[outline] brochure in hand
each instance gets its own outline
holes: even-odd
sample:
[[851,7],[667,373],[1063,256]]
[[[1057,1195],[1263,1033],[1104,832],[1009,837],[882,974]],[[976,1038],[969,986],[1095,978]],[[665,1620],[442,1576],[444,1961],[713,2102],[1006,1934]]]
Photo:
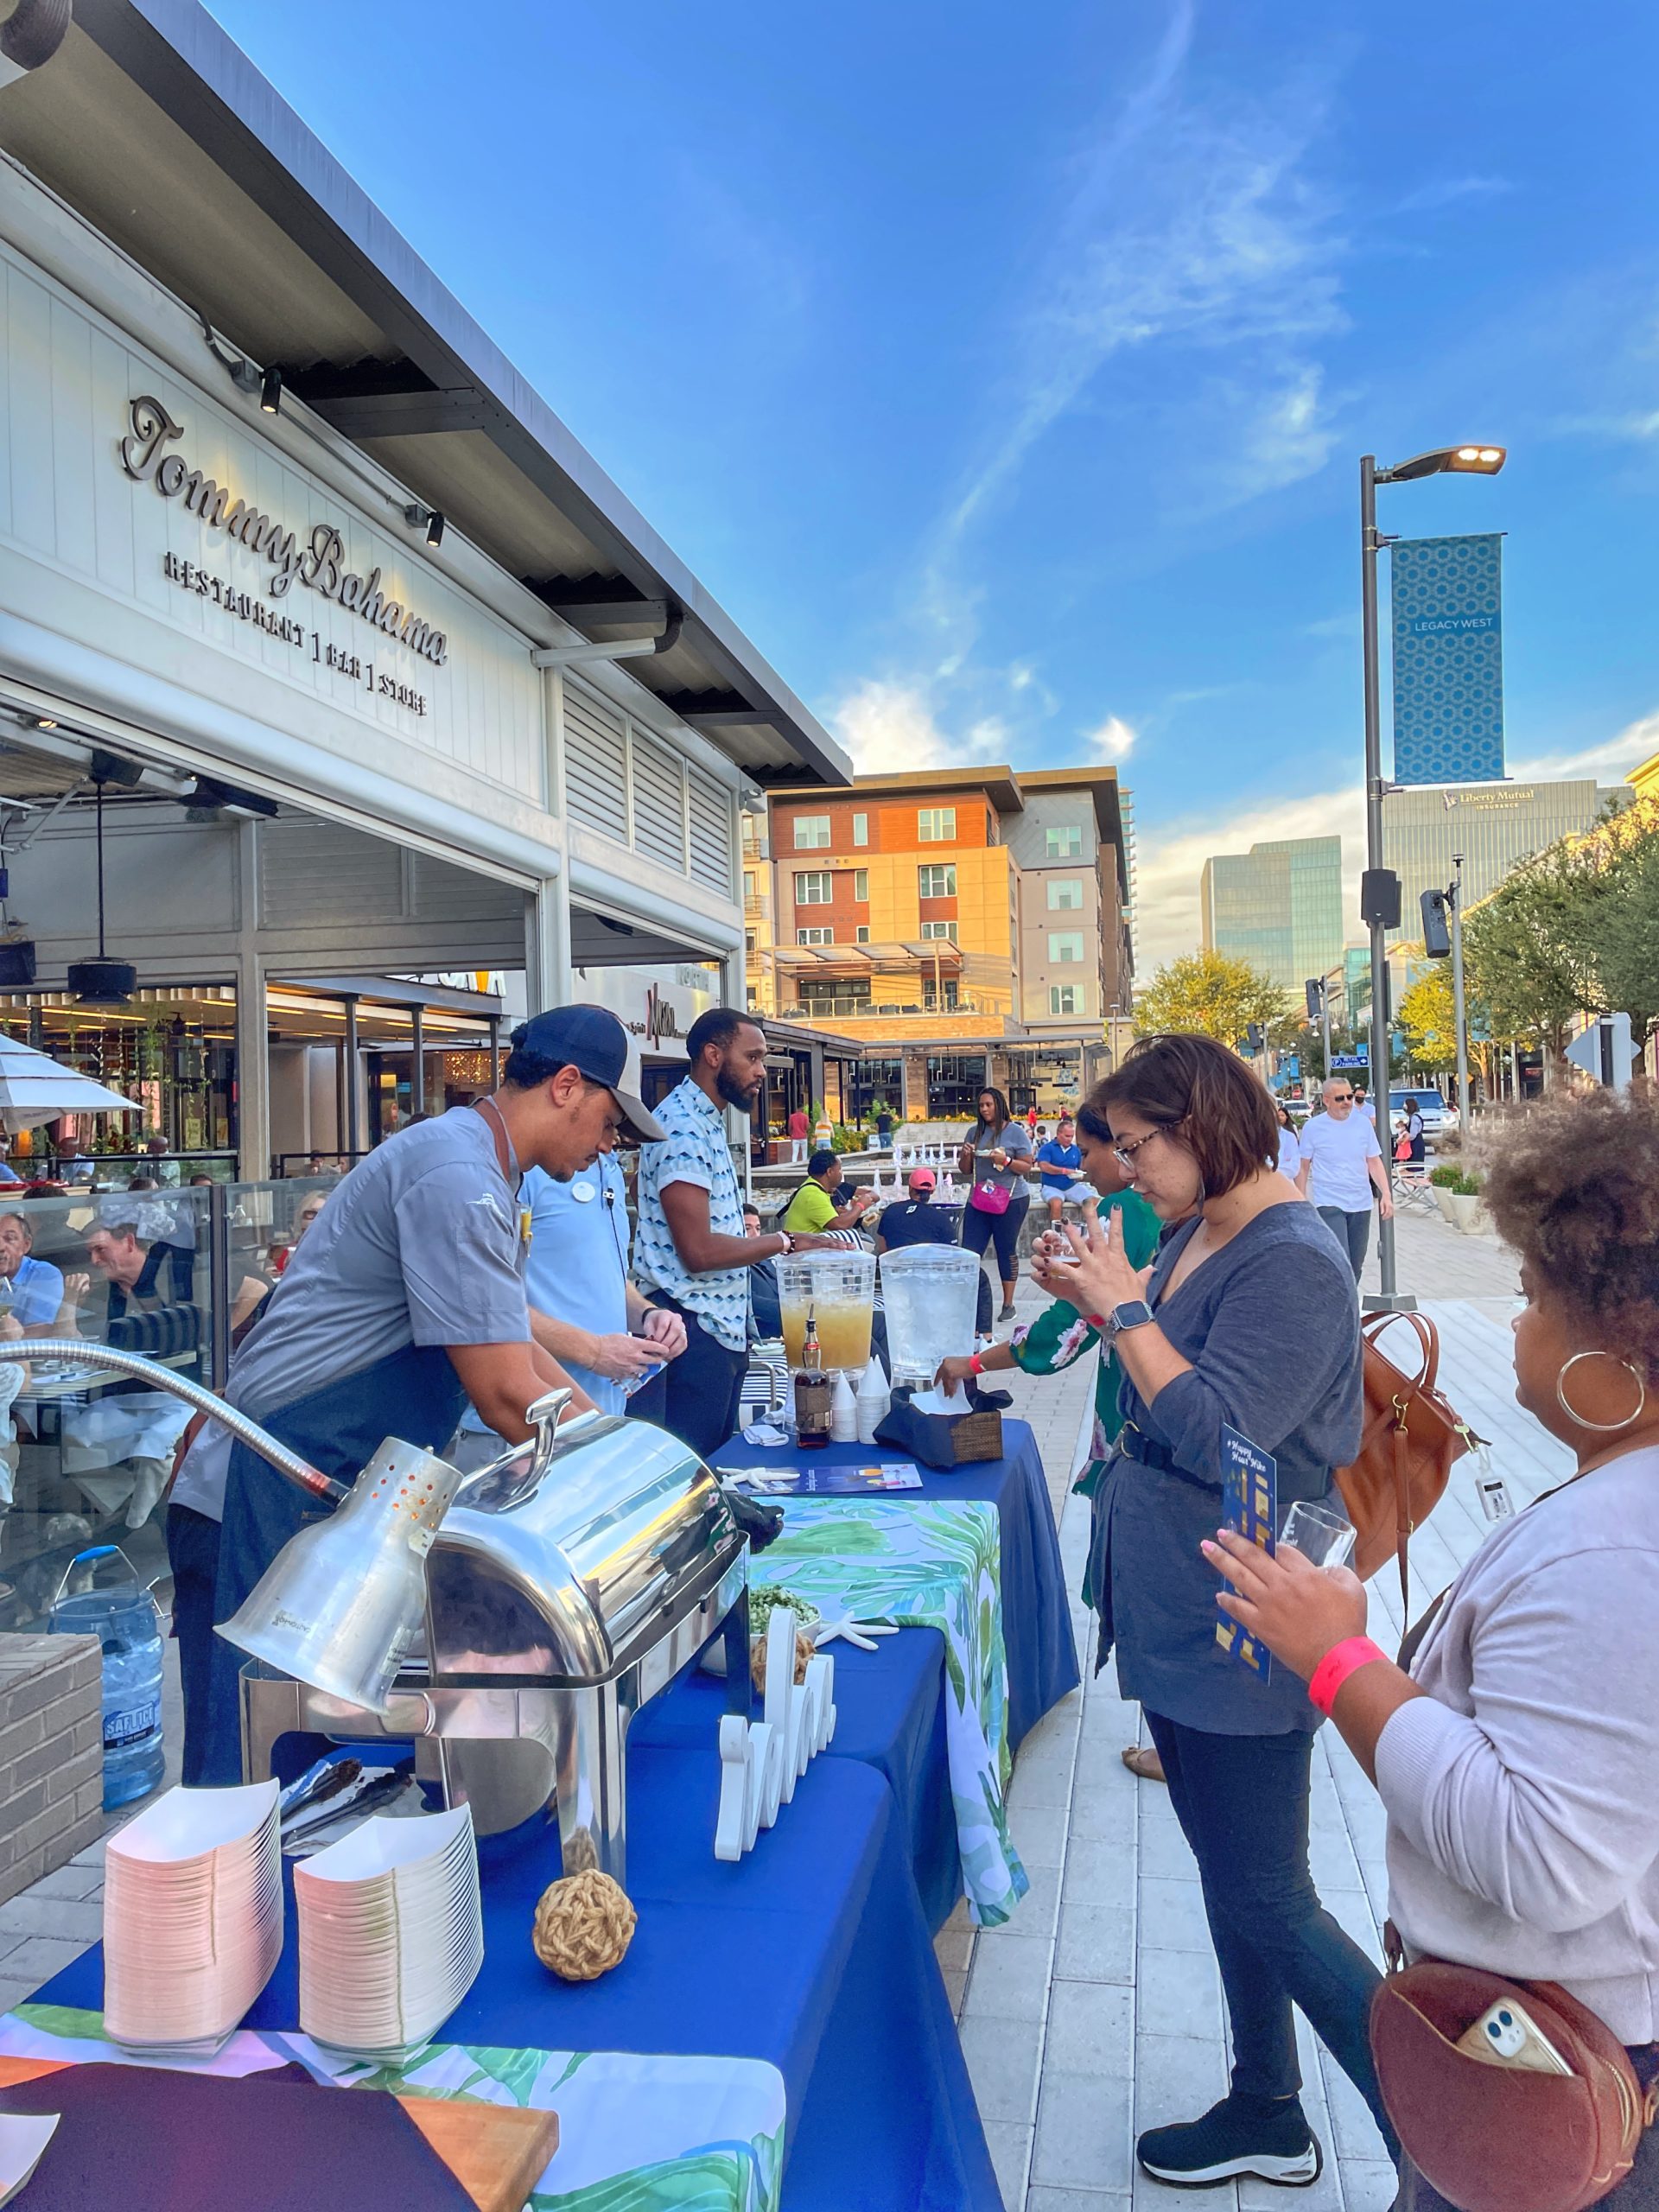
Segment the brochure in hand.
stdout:
[[[1272,1555],[1275,1548],[1276,1512],[1276,1461],[1230,1427],[1223,1425],[1221,1447],[1224,1525]],[[1272,1655],[1247,1633],[1240,1623],[1224,1613],[1216,1625],[1216,1640],[1235,1662],[1249,1669],[1265,1682],[1271,1675]],[[1230,1592],[1235,1586],[1224,1580],[1223,1587]]]

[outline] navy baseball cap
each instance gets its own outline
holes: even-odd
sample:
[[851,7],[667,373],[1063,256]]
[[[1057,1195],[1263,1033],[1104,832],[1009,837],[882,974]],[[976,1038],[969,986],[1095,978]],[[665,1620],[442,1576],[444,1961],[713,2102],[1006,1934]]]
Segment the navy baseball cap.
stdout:
[[511,1045],[558,1065],[575,1066],[586,1078],[610,1090],[637,1136],[646,1143],[664,1141],[667,1134],[639,1097],[620,1087],[628,1057],[627,1035],[620,1021],[607,1009],[592,1005],[578,1004],[550,1010],[532,1016],[512,1033]]

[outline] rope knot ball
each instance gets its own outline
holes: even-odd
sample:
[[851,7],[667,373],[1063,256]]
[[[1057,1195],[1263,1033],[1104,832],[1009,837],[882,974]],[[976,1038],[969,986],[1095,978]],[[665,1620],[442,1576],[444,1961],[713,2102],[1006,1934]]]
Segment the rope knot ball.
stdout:
[[590,1981],[617,1966],[627,1951],[637,1922],[636,1910],[620,1886],[610,1877],[593,1869],[556,1880],[543,1891],[534,1914],[532,1945],[539,1961],[566,1981]]

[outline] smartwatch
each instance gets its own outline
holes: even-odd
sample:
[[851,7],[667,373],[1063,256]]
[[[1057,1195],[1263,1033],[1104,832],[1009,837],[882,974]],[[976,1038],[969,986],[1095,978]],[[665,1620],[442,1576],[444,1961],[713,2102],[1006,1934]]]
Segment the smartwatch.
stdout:
[[1152,1323],[1155,1317],[1150,1306],[1143,1299],[1119,1304],[1112,1309],[1109,1319],[1109,1339],[1113,1341],[1122,1332]]

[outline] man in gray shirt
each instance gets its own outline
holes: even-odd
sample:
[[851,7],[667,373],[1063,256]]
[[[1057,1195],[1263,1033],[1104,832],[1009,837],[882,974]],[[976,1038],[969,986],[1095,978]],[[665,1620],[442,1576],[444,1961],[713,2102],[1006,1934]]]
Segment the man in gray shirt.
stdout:
[[[620,1087],[626,1060],[626,1032],[610,1014],[575,1006],[536,1016],[515,1031],[501,1088],[492,1096],[404,1130],[367,1156],[334,1192],[271,1296],[267,1311],[232,1361],[226,1396],[323,1472],[350,1482],[387,1435],[441,1451],[469,1399],[488,1427],[514,1442],[528,1437],[527,1406],[569,1377],[536,1339],[524,1287],[529,1222],[518,1197],[522,1170],[537,1165],[562,1181],[593,1163],[625,1120],[645,1140],[663,1133],[640,1102]],[[212,1630],[237,1610],[283,1546],[315,1509],[245,1446],[216,1446],[204,1438],[181,1469],[168,1518],[186,1710],[186,1780],[226,1784],[240,1778],[237,1678],[242,1655]]]

